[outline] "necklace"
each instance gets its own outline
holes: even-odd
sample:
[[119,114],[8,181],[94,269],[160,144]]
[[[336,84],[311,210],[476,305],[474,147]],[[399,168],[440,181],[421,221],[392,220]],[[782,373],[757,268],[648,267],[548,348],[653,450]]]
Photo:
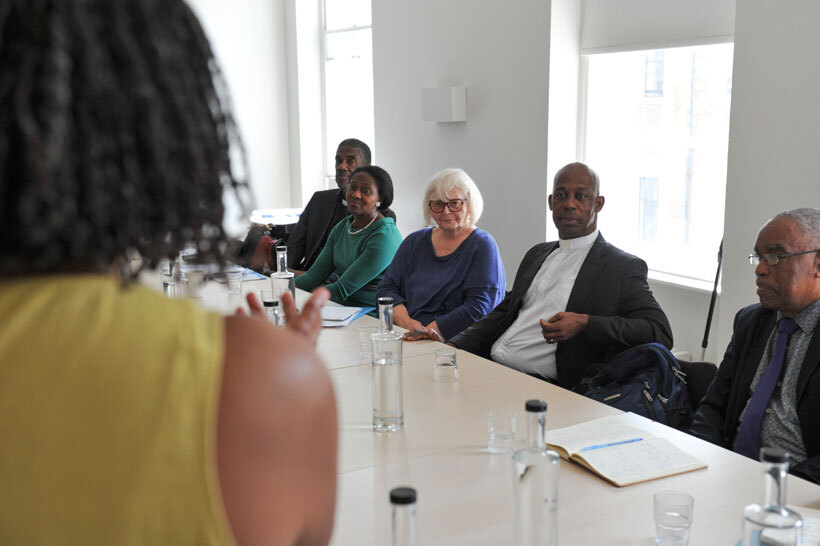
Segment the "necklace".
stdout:
[[[365,230],[372,225],[378,216],[378,212],[376,212],[376,213],[367,225],[355,231],[349,228],[349,234],[351,235],[355,235]],[[351,223],[351,228],[352,226],[352,221]]]

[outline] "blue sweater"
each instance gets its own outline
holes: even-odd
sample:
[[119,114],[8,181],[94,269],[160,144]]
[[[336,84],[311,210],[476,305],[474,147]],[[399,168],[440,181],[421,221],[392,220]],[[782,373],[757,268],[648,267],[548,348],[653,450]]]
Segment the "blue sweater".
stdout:
[[427,325],[435,319],[445,340],[453,337],[492,310],[504,298],[506,285],[505,272],[496,242],[490,234],[477,228],[450,255],[436,257],[431,238],[433,228],[426,228],[413,233],[403,241],[378,287],[377,297],[389,296],[394,298],[394,305],[404,304],[411,318]]

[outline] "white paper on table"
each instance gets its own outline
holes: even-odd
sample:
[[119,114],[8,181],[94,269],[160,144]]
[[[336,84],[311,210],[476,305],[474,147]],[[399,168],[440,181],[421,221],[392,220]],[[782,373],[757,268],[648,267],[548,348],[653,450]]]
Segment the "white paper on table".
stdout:
[[360,315],[364,308],[358,307],[332,306],[328,305],[321,308],[322,323],[323,327],[341,327],[347,325]]

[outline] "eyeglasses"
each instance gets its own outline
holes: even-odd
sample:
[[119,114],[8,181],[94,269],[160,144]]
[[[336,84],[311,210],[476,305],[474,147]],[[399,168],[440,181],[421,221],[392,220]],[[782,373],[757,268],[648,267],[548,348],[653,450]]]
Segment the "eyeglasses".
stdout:
[[794,256],[813,253],[820,252],[820,248],[815,250],[811,250],[786,254],[781,254],[769,253],[761,255],[755,253],[749,254],[748,258],[751,265],[758,265],[762,259],[768,266],[774,266],[778,264],[780,260]]
[[466,199],[454,199],[446,202],[439,200],[431,200],[427,203],[432,212],[438,213],[443,212],[445,206],[452,212],[456,212],[460,211],[463,207],[463,205],[466,201]]

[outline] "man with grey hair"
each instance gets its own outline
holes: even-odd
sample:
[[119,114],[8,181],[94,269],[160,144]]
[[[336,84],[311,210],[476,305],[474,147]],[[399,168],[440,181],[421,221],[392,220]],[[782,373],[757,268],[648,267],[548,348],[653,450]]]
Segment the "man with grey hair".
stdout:
[[584,163],[570,163],[557,172],[548,202],[560,241],[541,243],[528,250],[519,267],[512,290],[494,310],[450,341],[455,346],[568,389],[578,387],[588,365],[605,363],[626,348],[655,341],[671,348],[672,336],[668,320],[648,287],[646,262],[606,242],[597,229],[597,216],[606,202],[599,190],[598,176]]
[[696,413],[690,432],[694,435],[757,460],[761,447],[778,447],[789,451],[795,464],[791,470],[795,474],[820,484],[820,332],[817,327],[820,320],[820,209],[800,208],[779,214],[764,224],[759,233],[750,261],[755,267],[757,292],[760,302],[740,310],[735,317],[733,335],[717,373]]

